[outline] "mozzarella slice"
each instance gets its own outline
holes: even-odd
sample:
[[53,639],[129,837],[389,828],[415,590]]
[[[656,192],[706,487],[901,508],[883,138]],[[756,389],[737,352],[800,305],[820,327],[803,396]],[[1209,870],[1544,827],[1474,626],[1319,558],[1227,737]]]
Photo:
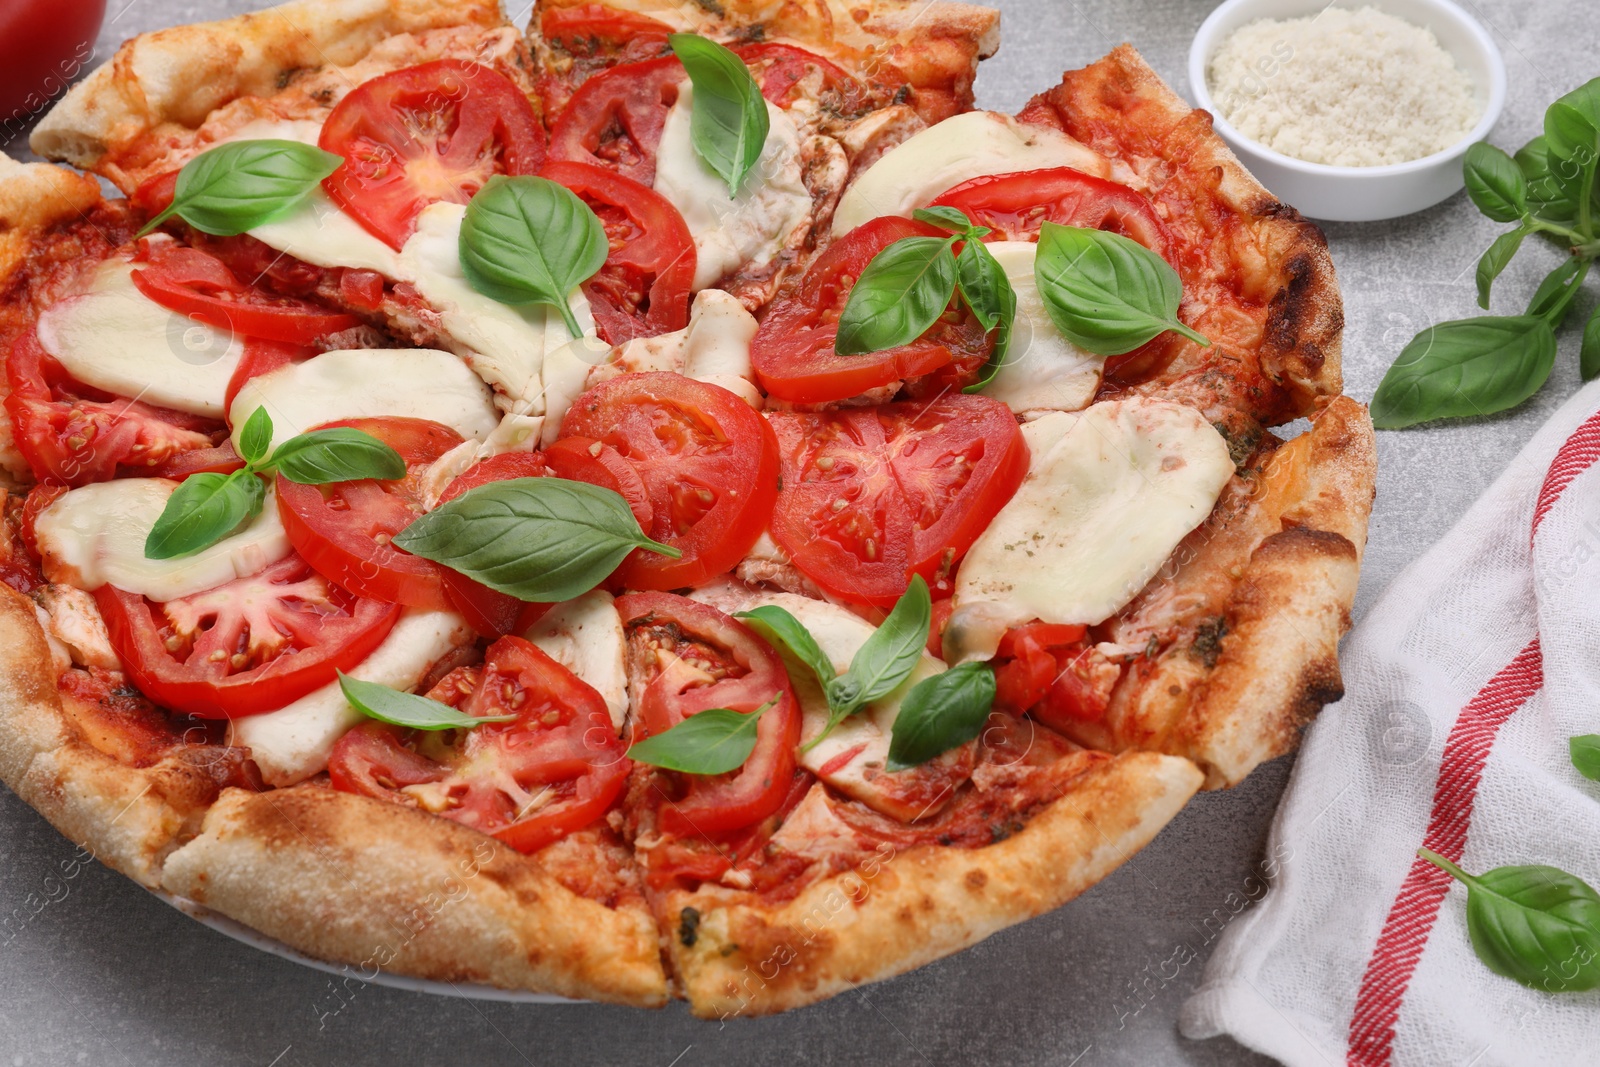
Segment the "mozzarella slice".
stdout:
[[39,515],[35,528],[47,578],[91,592],[105,584],[161,602],[195,594],[255,573],[289,554],[291,548],[280,520],[273,490],[269,484],[262,512],[234,534],[197,553],[174,559],[155,560],[145,558],[145,540],[178,483],[164,479],[130,478],[97,483],[67,492]]
[[485,440],[500,423],[489,389],[458,356],[430,349],[361,349],[328,351],[302,363],[286,366],[251,380],[238,393],[228,414],[235,442],[254,409],[265,406],[273,422],[272,447],[321,424],[342,419],[395,416],[429,419],[451,427],[466,438]]
[[[909,820],[924,812],[906,809],[904,799],[874,781],[885,776],[893,725],[905,695],[917,682],[945,670],[944,662],[925,652],[903,685],[839,724],[821,743],[800,755],[800,762],[832,787],[894,817]],[[730,582],[698,590],[690,595],[730,614],[762,605],[775,605],[787,610],[808,629],[837,672],[847,671],[855,654],[877,628],[842,606],[793,594],[751,590]],[[789,676],[803,712],[802,744],[824,732],[829,716],[828,704],[820,686],[809,671],[793,670]]]
[[[407,241],[401,256],[402,276],[413,281],[421,295],[439,313],[443,331],[460,344],[472,369],[503,396],[503,407],[520,414],[543,414],[545,407],[541,373],[551,353],[574,340],[556,309],[537,304],[513,307],[479,293],[467,281],[460,262],[459,241],[465,206],[439,202],[428,207],[418,216],[416,233]],[[595,326],[588,299],[575,288],[568,302],[586,338],[594,339]]]
[[[230,720],[228,744],[248,747],[266,782],[277,787],[292,785],[324,770],[335,741],[366,718],[346,701],[336,681],[276,711]],[[407,609],[384,640],[367,658],[347,673],[354,678],[408,691],[416,686],[436,660],[474,637],[464,619],[450,612]]]
[[987,247],[1007,274],[1018,301],[1006,362],[981,392],[1006,404],[1016,413],[1035,414],[1050,410],[1076,412],[1091,403],[1101,381],[1104,358],[1078,348],[1061,335],[1051,320],[1038,291],[1034,270],[1036,245],[1030,242],[993,242]]
[[687,80],[680,85],[677,100],[666,116],[658,148],[654,189],[672,203],[682,215],[695,242],[697,257],[694,289],[706,288],[743,264],[764,265],[787,246],[792,235],[810,220],[813,200],[804,183],[800,139],[786,112],[768,102],[770,129],[761,154],[736,197],[729,198],[727,183],[706,165],[693,148],[691,129],[694,88]]
[[554,606],[523,636],[596,690],[604,698],[614,725],[620,733],[627,715],[628,701],[624,663],[625,635],[622,622],[610,594],[598,588],[575,599]]
[[214,418],[223,416],[225,391],[243,353],[243,341],[228,331],[217,329],[171,311],[144,296],[132,282],[133,264],[115,257],[97,267],[86,291],[49,307],[39,316],[37,328],[40,345],[77,380],[97,388],[157,406]]
[[835,238],[874,218],[885,216],[909,217],[914,209],[925,205],[955,185],[975,177],[1066,166],[1097,176],[1107,176],[1109,167],[1101,157],[1071,137],[1052,128],[1021,123],[997,112],[973,111],[948,118],[900,143],[862,173],[840,198],[831,226]]
[[1109,617],[1139,594],[1184,536],[1206,519],[1235,470],[1225,441],[1198,411],[1179,404],[1140,398],[1097,404],[1078,414],[1052,412],[1021,427],[1031,452],[1030,469],[1020,488],[972,547],[959,569],[944,650],[958,662],[991,658],[1005,629],[1036,620],[1066,624],[1095,624]]

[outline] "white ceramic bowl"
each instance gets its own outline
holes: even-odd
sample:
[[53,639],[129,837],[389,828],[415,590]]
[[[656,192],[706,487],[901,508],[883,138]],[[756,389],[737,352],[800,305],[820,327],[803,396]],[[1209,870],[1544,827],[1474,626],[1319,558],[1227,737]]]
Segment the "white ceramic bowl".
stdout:
[[1369,167],[1330,166],[1297,160],[1244,137],[1222,117],[1209,91],[1206,74],[1211,57],[1230,34],[1243,25],[1262,18],[1281,19],[1314,15],[1329,6],[1326,0],[1226,0],[1203,22],[1191,46],[1188,64],[1190,85],[1199,106],[1213,114],[1215,128],[1245,165],[1276,197],[1310,217],[1334,221],[1371,221],[1398,217],[1432,206],[1463,188],[1462,158],[1470,145],[1485,138],[1500,116],[1505,101],[1506,77],[1503,59],[1484,27],[1449,0],[1335,0],[1334,6],[1353,8],[1369,5],[1430,30],[1472,81],[1484,110],[1476,126],[1462,141],[1443,151],[1406,163]]

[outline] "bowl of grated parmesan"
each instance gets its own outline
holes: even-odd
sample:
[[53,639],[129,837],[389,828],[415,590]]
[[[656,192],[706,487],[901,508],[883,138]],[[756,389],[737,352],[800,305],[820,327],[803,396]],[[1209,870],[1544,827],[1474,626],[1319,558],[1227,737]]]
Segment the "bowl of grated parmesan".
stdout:
[[1189,53],[1189,79],[1199,106],[1212,114],[1215,128],[1245,165],[1275,196],[1313,218],[1335,221],[1373,221],[1410,214],[1438,203],[1463,188],[1462,158],[1470,145],[1485,138],[1504,108],[1506,77],[1503,60],[1484,27],[1448,0],[1225,0],[1202,24]]

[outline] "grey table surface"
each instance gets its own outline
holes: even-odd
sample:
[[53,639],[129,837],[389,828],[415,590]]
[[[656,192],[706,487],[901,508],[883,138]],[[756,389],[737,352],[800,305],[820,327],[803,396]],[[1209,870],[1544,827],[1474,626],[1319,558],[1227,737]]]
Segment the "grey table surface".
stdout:
[[[350,984],[239,944],[194,922],[122,877],[92,863],[63,883],[57,876],[75,847],[8,791],[0,790],[0,917],[14,916],[0,931],[0,1064],[431,1064],[692,1065],[706,1063],[1109,1065],[1269,1063],[1226,1038],[1194,1043],[1178,1035],[1174,1018],[1214,945],[1215,914],[1228,915],[1251,896],[1271,817],[1289,776],[1291,758],[1269,763],[1232,791],[1199,796],[1149,847],[1074,903],[916,972],[781,1017],[719,1024],[694,1021],[679,1004],[656,1013],[593,1005],[513,1005],[459,1000]],[[1391,222],[1326,226],[1346,301],[1346,391],[1365,401],[1404,342],[1427,323],[1473,313],[1473,265],[1497,231],[1460,194],[1432,210]],[[1509,416],[1379,436],[1381,478],[1356,611],[1359,620],[1388,581],[1460,515],[1577,382],[1575,337],[1567,336],[1553,377],[1540,395]],[[1213,5],[1207,0],[1001,0],[1004,44],[977,80],[979,105],[1011,112],[1066,70],[1086,63],[1128,40],[1183,94],[1188,42]],[[1510,98],[1493,140],[1510,149],[1537,133],[1545,104],[1594,74],[1591,33],[1575,32],[1574,5],[1557,0],[1464,0],[1505,52]],[[259,7],[253,0],[112,0],[97,57],[134,33]],[[1559,254],[1542,246],[1515,264],[1495,290],[1508,302],[1525,297]],[[1196,957],[1177,971],[1163,961]],[[25,159],[20,138],[7,149]]]

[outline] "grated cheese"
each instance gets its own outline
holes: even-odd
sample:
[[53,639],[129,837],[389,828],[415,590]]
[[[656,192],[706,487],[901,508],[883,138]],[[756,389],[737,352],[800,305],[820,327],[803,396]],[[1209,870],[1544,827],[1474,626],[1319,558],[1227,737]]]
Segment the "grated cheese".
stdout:
[[1208,62],[1208,85],[1223,117],[1244,136],[1285,155],[1319,164],[1366,167],[1402,163],[1442,151],[1466,138],[1482,113],[1471,81],[1428,30],[1369,6],[1354,10],[1329,7],[1316,16],[1284,20],[1259,19],[1240,28],[1227,38]]

